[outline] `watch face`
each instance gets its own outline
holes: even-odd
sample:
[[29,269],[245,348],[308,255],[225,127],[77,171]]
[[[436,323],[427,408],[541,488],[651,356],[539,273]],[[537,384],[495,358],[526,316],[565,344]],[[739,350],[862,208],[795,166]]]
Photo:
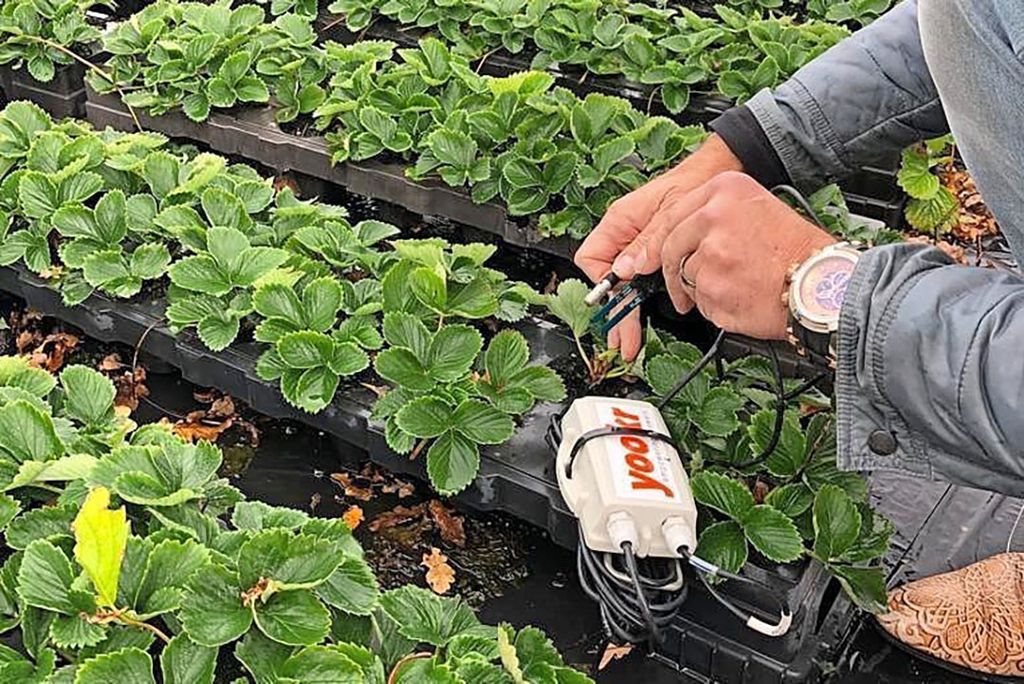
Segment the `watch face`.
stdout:
[[824,323],[837,320],[855,264],[851,259],[841,256],[833,255],[822,259],[813,264],[804,275],[799,286],[799,297],[803,315],[812,320]]

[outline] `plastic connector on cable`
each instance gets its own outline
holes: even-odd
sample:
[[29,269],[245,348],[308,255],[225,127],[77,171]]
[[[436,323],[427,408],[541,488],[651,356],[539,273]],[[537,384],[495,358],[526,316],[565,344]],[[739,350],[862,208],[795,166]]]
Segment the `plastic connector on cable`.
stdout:
[[696,545],[696,538],[693,525],[686,518],[676,517],[665,518],[661,526],[661,529],[667,548],[672,549],[686,548],[689,549],[695,549]]
[[638,532],[634,521],[628,512],[621,511],[610,513],[607,519],[607,531],[612,544],[616,547],[621,549],[626,542],[635,548],[638,544]]

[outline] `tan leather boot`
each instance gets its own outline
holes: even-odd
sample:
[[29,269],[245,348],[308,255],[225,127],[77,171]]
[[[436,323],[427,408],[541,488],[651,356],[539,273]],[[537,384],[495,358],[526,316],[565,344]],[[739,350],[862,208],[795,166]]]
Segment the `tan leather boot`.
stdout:
[[1001,677],[1024,678],[1024,553],[1003,553],[959,570],[917,580],[889,592],[889,613],[878,617],[880,625],[897,640],[928,656],[960,668]]

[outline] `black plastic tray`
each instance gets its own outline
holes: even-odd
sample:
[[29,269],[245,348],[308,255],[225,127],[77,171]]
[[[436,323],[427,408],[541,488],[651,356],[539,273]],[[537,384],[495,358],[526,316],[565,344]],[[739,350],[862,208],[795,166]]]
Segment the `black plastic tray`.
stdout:
[[0,66],[0,89],[7,101],[22,99],[34,102],[46,110],[56,118],[73,117],[82,117],[85,112],[85,101],[86,97],[84,81],[85,66],[76,62],[69,65],[58,65],[53,79],[47,83],[40,82],[31,76],[26,67],[15,69],[9,64]]
[[[154,118],[138,111],[139,121],[146,129],[202,143],[223,154],[236,154],[281,172],[295,171],[343,186],[353,193],[398,205],[418,214],[438,216],[497,235],[505,242],[570,259],[578,243],[567,238],[544,239],[534,227],[510,218],[503,207],[495,203],[475,204],[467,192],[436,181],[415,182],[405,176],[406,165],[369,160],[358,163],[331,164],[326,142],[319,136],[299,136],[284,132],[275,122],[270,107],[243,108],[236,113],[215,111],[202,123],[193,122],[176,110]],[[85,115],[93,125],[100,128],[108,126],[122,130],[134,130],[134,122],[117,94],[99,94],[89,88]]]

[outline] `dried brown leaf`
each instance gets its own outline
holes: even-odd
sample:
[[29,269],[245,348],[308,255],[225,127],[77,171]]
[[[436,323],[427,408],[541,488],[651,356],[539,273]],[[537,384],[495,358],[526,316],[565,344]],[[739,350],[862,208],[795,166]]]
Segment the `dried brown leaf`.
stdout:
[[111,353],[103,358],[98,365],[98,370],[105,372],[119,371],[124,366],[118,353]]
[[464,519],[439,500],[433,498],[428,505],[428,510],[443,540],[461,548],[465,546],[466,540],[464,525]]
[[342,488],[345,496],[354,499],[365,502],[373,499],[374,493],[371,487],[361,487],[353,483],[351,474],[341,472],[337,472],[330,475],[330,479]]
[[226,394],[213,401],[207,412],[208,417],[226,418],[235,416],[236,412],[236,407],[231,397]]
[[411,507],[399,505],[391,510],[377,515],[369,524],[369,528],[372,532],[376,532],[386,529],[402,525],[416,519],[422,519],[426,511],[426,504],[421,503]]
[[186,416],[186,421],[177,421],[173,428],[174,433],[191,442],[204,440],[214,443],[233,423],[235,419],[229,418],[220,422],[213,421],[205,419],[204,412],[192,412]]
[[432,547],[430,553],[423,554],[421,565],[426,568],[426,580],[431,589],[437,594],[445,594],[450,590],[455,578],[454,570],[448,563],[448,559],[437,547]]
[[352,504],[342,515],[342,519],[349,528],[349,529],[354,531],[361,524],[364,519],[364,513],[361,507]]
[[620,659],[630,654],[633,649],[633,644],[627,644],[620,646],[610,642],[606,646],[598,665],[597,670],[601,671],[614,660]]

